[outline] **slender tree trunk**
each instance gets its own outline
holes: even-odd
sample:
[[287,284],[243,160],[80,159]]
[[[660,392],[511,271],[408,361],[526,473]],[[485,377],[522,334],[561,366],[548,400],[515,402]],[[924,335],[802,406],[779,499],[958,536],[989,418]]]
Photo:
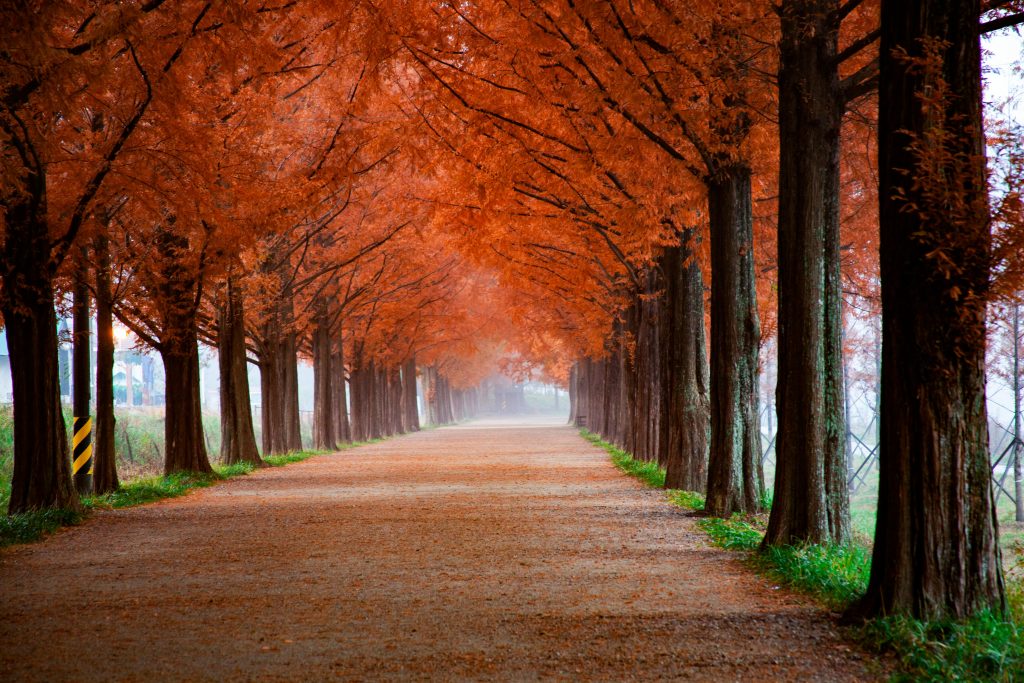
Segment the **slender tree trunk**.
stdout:
[[184,336],[167,342],[159,351],[164,365],[166,382],[165,457],[165,474],[180,472],[213,473],[208,459],[202,422],[200,391],[200,378],[198,346],[194,337],[190,339]]
[[904,613],[920,619],[963,617],[985,607],[1006,608],[995,508],[990,479],[985,384],[985,321],[991,258],[981,107],[981,63],[978,30],[980,0],[915,0],[901,3],[882,1],[879,143],[882,311],[883,315],[882,386],[879,504],[871,574],[866,595],[856,611],[868,615]]
[[383,399],[383,389],[381,381],[381,373],[376,361],[371,359],[367,367],[366,378],[368,390],[367,411],[367,423],[368,439],[378,439],[382,437]]
[[728,516],[735,512],[760,512],[763,489],[759,424],[757,379],[759,332],[754,275],[750,171],[744,166],[733,166],[722,169],[708,181],[712,280],[711,307],[711,438],[705,511],[712,516]]
[[333,378],[335,373],[332,367],[332,340],[326,300],[317,301],[312,343],[314,372],[314,426],[313,430],[314,448],[322,450],[334,450],[337,446],[334,428],[337,416],[337,412],[333,404],[334,394]]
[[262,449],[264,456],[284,452],[281,436],[284,430],[284,425],[278,421],[284,414],[275,404],[280,398],[277,382],[276,356],[269,347],[269,340],[258,356],[260,377],[261,411],[261,431]]
[[667,437],[666,450],[666,488],[704,491],[706,487],[710,419],[709,396],[709,373],[705,335],[703,280],[699,265],[689,252],[690,231],[685,232],[681,245],[667,249],[661,260],[666,282],[665,307],[665,341],[666,357],[664,374],[666,378],[664,407]]
[[402,369],[402,383],[406,430],[412,432],[419,431],[420,427],[419,422],[416,381],[416,359],[413,357],[406,361]]
[[349,418],[348,397],[348,392],[346,384],[346,375],[344,349],[344,343],[341,328],[334,341],[332,360],[332,380],[333,402],[336,422],[335,433],[337,440],[343,443],[350,443],[352,439],[351,427]]
[[88,495],[92,490],[93,456],[91,406],[91,341],[90,298],[88,284],[88,251],[82,247],[75,250],[78,261],[75,265],[73,292],[73,320],[72,401],[73,416],[72,427],[72,472],[74,484],[79,495]]
[[569,371],[568,386],[569,411],[568,424],[572,425],[575,424],[577,415],[577,390],[576,385],[578,373],[579,361],[577,360],[571,366]]
[[293,331],[288,331],[283,336],[280,365],[282,372],[282,385],[284,392],[285,430],[286,450],[291,451],[301,451],[303,447],[301,432],[301,422],[298,392],[298,347],[296,335]]
[[258,466],[263,464],[256,445],[248,381],[248,366],[245,343],[245,326],[242,294],[233,275],[228,274],[225,293],[218,312],[218,356],[220,376],[221,438],[221,460],[225,463],[249,462]]
[[[622,419],[620,423],[617,416],[618,429],[623,434],[619,442],[625,451],[635,455],[637,451],[636,413],[640,405],[637,359],[635,343],[639,335],[640,317],[638,296],[634,298],[625,315],[627,336],[619,341],[619,357],[621,361],[621,380],[624,386],[625,394],[621,399],[622,413]],[[633,342],[633,353],[629,353],[628,348],[622,348],[628,342]]]
[[369,379],[370,371],[362,356],[361,349],[357,347],[355,351],[350,385],[352,400],[352,436],[355,441],[365,441],[370,438],[371,429],[370,422],[372,396]]
[[583,371],[581,375],[581,392],[583,392],[584,400],[581,406],[581,412],[585,418],[586,424],[590,431],[601,436],[606,440],[610,440],[608,428],[604,415],[605,396],[601,388],[606,378],[604,359],[584,359]]
[[782,6],[782,38],[780,42],[779,101],[780,176],[778,238],[778,356],[776,470],[774,501],[764,543],[771,546],[798,543],[844,543],[850,539],[844,444],[845,422],[843,415],[839,270],[839,170],[840,128],[844,104],[836,61],[838,26],[832,19],[839,0],[786,0]]
[[113,325],[109,246],[106,235],[98,235],[94,240],[96,300],[97,340],[96,379],[96,412],[93,485],[94,492],[99,495],[117,490],[120,484],[116,466],[115,443],[115,424],[113,386],[113,374],[115,347]]

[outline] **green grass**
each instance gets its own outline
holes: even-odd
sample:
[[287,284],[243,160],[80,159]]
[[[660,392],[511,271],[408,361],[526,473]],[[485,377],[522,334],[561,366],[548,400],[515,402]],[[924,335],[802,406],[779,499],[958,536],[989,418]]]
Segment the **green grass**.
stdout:
[[730,550],[756,550],[760,543],[764,532],[737,514],[730,519],[708,517],[698,521],[698,526],[707,533],[714,544]]
[[[124,484],[116,491],[98,496],[85,496],[82,500],[84,511],[56,510],[35,511],[14,515],[0,516],[0,547],[38,540],[62,527],[80,523],[92,509],[123,508],[181,496],[194,489],[207,487],[225,479],[246,475],[257,469],[251,463],[237,463],[230,465],[215,465],[213,474],[175,473],[170,475],[143,477]],[[265,464],[276,467],[305,460],[314,456],[334,452],[310,450],[271,456],[264,459]],[[360,444],[345,444],[342,449],[352,448]]]
[[169,475],[143,478],[124,484],[116,491],[98,496],[87,496],[82,500],[87,509],[104,508],[120,508],[134,506],[169,498],[178,497],[187,493],[193,489],[207,487],[231,476],[248,473],[251,469],[243,471],[235,466],[230,466],[231,473],[225,475],[218,472],[211,474],[177,473]]
[[676,489],[672,490],[668,490],[668,496],[670,501],[676,506],[696,511],[703,511],[705,504],[705,499],[704,495],[696,492]]
[[665,483],[665,473],[656,462],[647,462],[634,459],[630,454],[615,446],[602,440],[600,436],[584,429],[580,432],[586,440],[604,449],[611,457],[613,463],[624,472],[639,479],[654,488],[663,488]]
[[[1004,546],[1008,559],[1007,590],[1010,609],[1007,615],[984,611],[968,619],[924,622],[901,616],[873,619],[859,631],[860,640],[877,651],[893,651],[901,670],[892,677],[896,681],[988,681],[999,682],[1024,681],[1024,542],[1014,539],[1012,545]],[[715,544],[724,548],[749,552],[749,561],[755,568],[775,581],[811,595],[833,609],[844,610],[866,591],[870,570],[870,545],[874,524],[873,499],[854,501],[853,512],[856,541],[849,545],[814,545],[761,548],[766,517],[734,515],[731,519],[705,517],[696,522]],[[607,451],[618,468],[654,487],[664,487],[664,473],[655,465],[634,460],[629,454],[601,440],[599,436],[582,429],[584,438]],[[704,510],[704,498],[700,493],[669,489],[666,497],[674,505],[694,511]]]
[[814,596],[834,609],[841,610],[846,608],[866,591],[870,568],[870,550],[861,544],[838,545],[770,546],[754,557],[754,562],[762,565],[769,575],[785,584]]
[[32,542],[62,527],[78,524],[84,519],[85,513],[71,510],[59,509],[47,509],[49,510],[32,511],[15,515],[0,515],[0,547],[16,544]]
[[894,681],[991,681],[1008,683],[1024,679],[1024,628],[1021,623],[986,610],[966,620],[948,620],[925,622],[902,616],[896,616],[872,620],[863,630],[863,636],[867,642],[880,650],[890,650],[896,653],[901,671],[893,676]]

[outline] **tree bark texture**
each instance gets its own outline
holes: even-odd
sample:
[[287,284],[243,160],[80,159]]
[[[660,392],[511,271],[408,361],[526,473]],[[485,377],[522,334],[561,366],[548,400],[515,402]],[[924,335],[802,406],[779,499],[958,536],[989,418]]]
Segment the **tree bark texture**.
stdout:
[[1005,608],[995,508],[990,481],[985,384],[985,320],[991,255],[981,111],[981,58],[977,24],[981,8],[979,0],[886,0],[882,3],[879,140],[882,310],[883,317],[879,505],[869,588],[857,611],[869,615],[905,613],[921,619],[963,617],[985,607]]
[[778,545],[798,543],[843,543],[849,540],[849,509],[844,442],[845,428],[841,350],[841,309],[839,273],[839,171],[840,129],[844,103],[836,61],[838,25],[832,18],[838,6],[837,0],[786,0],[781,8],[782,34],[780,43],[779,106],[780,179],[778,237],[778,356],[776,470],[774,501],[764,543]]
[[349,418],[348,395],[343,336],[339,324],[339,330],[333,342],[332,353],[332,371],[331,371],[336,440],[342,443],[350,443],[352,439],[351,427]]
[[402,386],[404,410],[404,431],[413,432],[420,430],[417,396],[417,386],[416,377],[417,373],[415,356],[405,362],[402,368]]
[[287,287],[282,287],[283,293],[273,313],[263,326],[259,357],[261,380],[262,424],[264,455],[302,450],[300,419],[298,397],[297,346],[293,323],[291,292]]
[[202,423],[198,345],[194,338],[166,342],[160,352],[164,365],[166,382],[165,453],[165,475],[180,472],[212,473],[213,469],[209,463]]
[[660,260],[665,282],[663,341],[661,347],[665,352],[663,393],[664,397],[666,488],[702,491],[706,489],[708,449],[710,428],[709,373],[705,334],[703,279],[699,265],[686,246],[690,240],[687,234],[680,245],[666,249]]
[[334,450],[337,446],[335,431],[337,412],[333,406],[334,395],[332,359],[333,343],[326,299],[321,298],[315,305],[316,310],[312,335],[312,349],[314,373],[314,413],[313,432],[314,448],[321,450]]
[[99,495],[117,490],[120,484],[116,467],[114,398],[113,393],[113,376],[115,345],[113,323],[109,246],[106,235],[98,235],[93,241],[95,261],[96,311],[97,328],[96,393],[94,444],[93,491]]
[[221,438],[220,458],[225,463],[250,462],[257,466],[262,464],[255,438],[248,379],[248,366],[245,342],[246,336],[242,293],[233,275],[229,275],[218,313],[218,356],[220,376]]
[[722,168],[708,182],[712,279],[711,306],[711,438],[705,511],[710,515],[726,517],[735,512],[760,512],[762,505],[763,481],[761,462],[757,381],[759,333],[754,275],[750,169],[736,164]]
[[5,206],[6,238],[1,246],[0,272],[4,280],[0,303],[9,349],[14,405],[14,463],[8,512],[16,513],[45,508],[80,508],[79,499],[72,485],[67,434],[60,403],[58,351],[50,240],[47,227],[46,175],[44,169],[37,165],[25,169],[17,184],[5,182],[0,189],[0,199]]
[[165,474],[182,471],[204,473],[212,473],[207,453],[201,413],[199,361],[197,335],[198,327],[197,320],[201,282],[183,266],[184,256],[190,248],[188,240],[172,230],[172,220],[157,233],[157,246],[164,258],[158,286],[159,298],[164,304],[162,311],[159,352],[164,365],[166,386],[165,447]]

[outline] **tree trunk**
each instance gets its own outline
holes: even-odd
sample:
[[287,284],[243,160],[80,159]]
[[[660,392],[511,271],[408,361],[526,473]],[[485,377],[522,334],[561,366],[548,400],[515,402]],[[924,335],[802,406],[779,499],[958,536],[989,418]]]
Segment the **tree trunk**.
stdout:
[[[23,278],[15,290],[6,278],[3,314],[10,357],[14,406],[14,462],[9,513],[13,514],[48,508],[80,509],[79,498],[72,484],[67,436],[60,401],[58,369],[56,323],[51,280],[46,276],[47,266],[44,260],[34,273],[23,267],[17,269]],[[6,255],[10,258],[17,248],[9,246],[13,239],[9,235]],[[15,257],[24,257],[25,253],[16,253]]]
[[279,303],[278,312],[264,325],[259,360],[261,375],[261,394],[264,454],[271,454],[302,450],[298,396],[296,335],[291,330],[291,301]]
[[1,248],[0,270],[3,276],[2,311],[9,349],[14,405],[14,461],[9,508],[11,514],[46,508],[80,509],[80,502],[72,484],[67,436],[60,403],[59,367],[50,243],[46,220],[45,173],[38,169],[24,176],[25,196],[9,202],[9,188],[3,188],[3,199],[6,206],[6,237]]
[[757,382],[759,331],[754,274],[750,171],[746,166],[725,167],[708,180],[712,281],[711,306],[711,438],[705,511],[710,515],[726,517],[735,512],[759,512],[762,506],[763,480],[761,464]]
[[288,451],[301,451],[303,447],[301,432],[301,421],[298,392],[298,367],[297,341],[296,334],[292,331],[288,331],[283,336],[283,342],[280,347],[281,355],[279,367],[282,373],[281,384],[284,392],[283,399],[285,434],[285,446]]
[[987,607],[1006,608],[995,509],[990,479],[985,386],[985,320],[991,262],[981,104],[981,62],[977,22],[981,8],[979,0],[916,0],[898,3],[887,0],[882,4],[879,146],[883,343],[879,505],[869,587],[857,611],[869,615],[905,613],[919,619],[963,617]]
[[277,367],[278,355],[269,348],[272,344],[267,340],[259,356],[259,363],[261,395],[261,435],[263,455],[268,455],[282,453],[287,450],[284,444],[284,425],[283,421],[284,411],[279,404],[282,398]]
[[348,399],[348,392],[346,384],[346,375],[344,349],[344,342],[341,329],[339,324],[339,330],[334,342],[332,357],[332,381],[333,403],[335,414],[335,438],[342,443],[349,443],[353,440],[349,416]]
[[321,298],[316,305],[312,344],[314,375],[314,425],[313,429],[314,447],[319,450],[333,450],[337,448],[336,437],[334,428],[337,416],[333,403],[334,395],[332,359],[332,341],[326,300]]
[[79,262],[74,264],[73,305],[72,411],[72,473],[74,484],[79,495],[88,495],[92,490],[93,456],[91,406],[91,340],[90,299],[88,285],[88,251],[84,247],[74,250]]
[[838,26],[832,19],[838,0],[786,0],[782,6],[782,37],[780,42],[779,103],[780,180],[778,234],[778,357],[776,465],[774,501],[764,543],[774,545],[801,543],[846,543],[849,539],[849,508],[844,447],[845,421],[843,413],[839,269],[839,162],[841,118],[844,104],[836,61]]
[[113,324],[109,247],[106,235],[98,235],[94,240],[97,333],[96,386],[96,415],[93,478],[94,493],[100,495],[117,490],[120,485],[116,467],[114,398],[113,393],[113,374],[115,347]]
[[365,441],[371,438],[372,428],[371,424],[373,396],[372,385],[372,367],[363,361],[361,349],[356,348],[350,385],[352,400],[352,432],[354,441]]
[[220,377],[221,437],[221,460],[225,463],[249,462],[258,466],[263,464],[256,445],[248,381],[248,368],[245,341],[245,326],[242,294],[233,275],[229,274],[223,299],[218,312],[218,354]]
[[191,339],[183,338],[166,342],[160,351],[164,366],[166,382],[165,455],[165,475],[180,472],[213,473],[208,459],[202,422],[200,394],[200,377],[198,347],[195,337]]
[[661,259],[666,288],[664,308],[665,314],[663,347],[666,351],[664,374],[666,451],[666,488],[702,491],[706,489],[708,448],[710,425],[708,366],[705,335],[703,279],[699,265],[689,250],[690,231],[686,231],[681,246],[674,246],[666,250]]
[[418,412],[416,380],[416,359],[413,357],[406,361],[402,369],[402,381],[403,397],[405,417],[405,427],[407,431],[414,432],[420,430]]

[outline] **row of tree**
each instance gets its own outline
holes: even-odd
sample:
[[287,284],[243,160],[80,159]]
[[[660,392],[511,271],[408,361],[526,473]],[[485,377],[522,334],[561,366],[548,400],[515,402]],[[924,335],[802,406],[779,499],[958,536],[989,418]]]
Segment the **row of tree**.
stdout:
[[[569,377],[576,412],[594,429],[637,455],[666,464],[670,485],[706,490],[709,515],[760,511],[765,500],[758,427],[757,379],[760,344],[774,335],[778,352],[776,474],[766,544],[847,543],[850,535],[843,399],[843,293],[878,303],[882,319],[881,492],[871,585],[859,608],[865,614],[908,612],[921,617],[960,616],[1004,602],[989,465],[984,385],[986,312],[992,302],[1021,287],[1020,183],[987,183],[981,85],[980,35],[1024,22],[1019,3],[922,0],[911,3],[811,0],[740,4],[688,3],[685,8],[657,2],[482,2],[441,12],[401,4],[389,19],[428,85],[417,108],[449,150],[451,221],[487,231],[486,250],[464,248],[545,303],[564,343],[580,358]],[[440,37],[424,27],[446,21]]]
[[[778,353],[776,486],[766,544],[849,541],[842,386],[844,295],[878,307],[884,319],[880,527],[865,613],[904,611],[920,616],[960,615],[1004,601],[985,439],[984,340],[986,306],[999,295],[1020,290],[1020,174],[1010,161],[992,206],[985,174],[979,35],[1022,22],[1020,2],[829,0],[664,3],[657,0],[475,0],[463,3],[359,0],[324,2],[20,2],[2,9],[4,227],[2,311],[11,349],[15,399],[15,479],[11,510],[75,504],[58,396],[54,307],[69,292],[94,295],[104,338],[115,316],[162,356],[168,374],[168,470],[209,468],[198,425],[196,339],[219,346],[227,459],[258,458],[247,409],[246,362],[260,367],[264,452],[295,448],[298,441],[296,357],[311,358],[316,373],[316,446],[413,428],[416,366],[426,389],[428,420],[443,422],[473,412],[476,386],[499,358],[510,375],[538,374],[571,389],[574,410],[596,430],[642,457],[665,463],[671,485],[706,491],[709,515],[762,510],[758,402],[759,349],[774,337]],[[1002,148],[1020,148],[1012,134]]]
[[260,368],[263,454],[300,449],[297,366],[300,357],[312,361],[315,377],[314,448],[417,430],[417,363],[423,368],[428,420],[446,422],[473,411],[462,395],[484,376],[478,366],[450,380],[475,354],[467,309],[484,284],[434,235],[421,231],[429,215],[414,198],[418,184],[400,116],[382,95],[384,67],[354,23],[334,22],[338,8],[277,9],[237,3],[25,3],[3,5],[2,110],[4,240],[2,310],[11,355],[15,410],[15,461],[10,511],[78,506],[57,384],[56,306],[73,309],[76,376],[75,415],[89,416],[89,308],[97,317],[95,491],[104,492],[118,487],[113,448],[113,326],[116,319],[163,359],[166,381],[166,471],[211,472],[200,415],[198,341],[218,347],[223,461],[260,463],[250,405],[247,364]]

